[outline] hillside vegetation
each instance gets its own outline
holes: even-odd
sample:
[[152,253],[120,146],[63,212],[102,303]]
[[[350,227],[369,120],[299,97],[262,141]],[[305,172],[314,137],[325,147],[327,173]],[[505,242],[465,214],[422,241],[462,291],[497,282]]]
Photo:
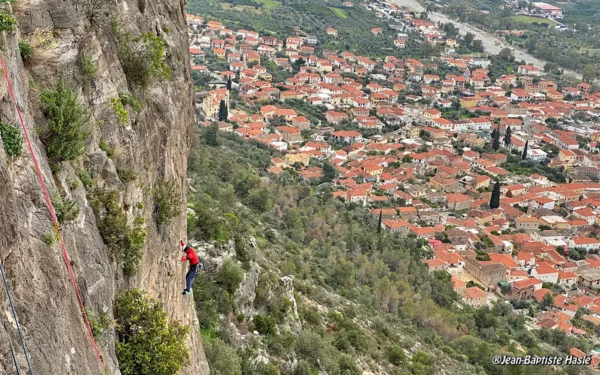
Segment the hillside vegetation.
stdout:
[[[462,303],[452,288],[449,274],[443,273],[429,274],[419,260],[428,256],[429,249],[423,241],[410,236],[406,238],[377,232],[378,220],[362,207],[343,203],[331,197],[328,174],[320,181],[308,184],[291,169],[274,176],[263,171],[274,154],[259,143],[245,142],[230,133],[215,135],[216,127],[209,127],[194,141],[188,167],[193,189],[189,196],[189,237],[203,241],[199,248],[208,269],[195,281],[194,296],[212,374],[360,374],[364,371],[383,374],[526,374],[560,374],[563,370],[546,367],[499,367],[491,364],[493,354],[564,354],[573,346],[588,350],[589,344],[558,331],[529,331],[526,315],[514,313],[508,302],[497,303],[493,308],[474,309]],[[572,367],[564,369],[570,374],[587,372],[587,368]],[[540,306],[524,304],[519,308],[535,310]]]

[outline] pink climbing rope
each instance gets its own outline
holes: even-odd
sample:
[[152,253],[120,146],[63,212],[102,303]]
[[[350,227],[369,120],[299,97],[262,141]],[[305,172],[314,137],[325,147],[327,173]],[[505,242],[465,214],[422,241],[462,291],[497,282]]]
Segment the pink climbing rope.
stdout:
[[61,234],[59,224],[41,172],[31,141],[15,96],[11,82],[2,55],[0,55],[0,65],[13,102],[18,115],[19,119],[27,144],[31,158],[34,164],[35,168],[47,206],[51,216],[53,223],[67,268],[69,272],[71,282],[74,288],[79,304],[79,306],[94,348],[95,354],[100,364],[102,371],[104,371],[104,364],[98,347],[94,337],[92,328],[85,310],[82,297],[76,281],[76,278]]

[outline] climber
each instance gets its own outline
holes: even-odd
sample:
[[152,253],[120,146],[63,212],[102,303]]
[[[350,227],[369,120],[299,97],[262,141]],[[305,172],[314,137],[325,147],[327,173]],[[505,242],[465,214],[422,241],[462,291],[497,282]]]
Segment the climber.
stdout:
[[184,295],[189,295],[190,293],[193,281],[196,275],[203,267],[202,263],[199,262],[197,255],[195,251],[188,242],[187,244],[180,240],[180,245],[184,247],[185,255],[180,260],[184,262],[189,260],[190,264],[190,267],[186,275],[186,287],[182,293]]

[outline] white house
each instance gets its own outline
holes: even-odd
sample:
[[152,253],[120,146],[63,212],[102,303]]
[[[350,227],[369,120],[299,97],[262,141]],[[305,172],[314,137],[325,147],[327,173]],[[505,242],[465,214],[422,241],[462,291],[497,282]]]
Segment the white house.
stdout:
[[557,283],[558,279],[559,271],[550,266],[546,264],[542,264],[537,267],[531,270],[531,275],[537,278],[543,282]]
[[569,240],[569,247],[572,248],[582,248],[587,250],[587,251],[600,249],[600,243],[599,239],[576,236],[572,238],[574,239]]
[[547,153],[540,149],[528,149],[527,155],[527,159],[530,159],[535,161],[539,161],[543,160],[547,157]]

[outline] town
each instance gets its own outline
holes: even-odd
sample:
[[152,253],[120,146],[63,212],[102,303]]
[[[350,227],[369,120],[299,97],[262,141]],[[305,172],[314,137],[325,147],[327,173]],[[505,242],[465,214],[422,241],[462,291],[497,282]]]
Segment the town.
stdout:
[[[343,2],[345,8],[364,6],[393,22],[394,46],[399,55],[411,43],[425,44],[438,53],[426,59],[389,56],[369,57],[338,50],[316,49],[320,39],[296,26],[294,35],[275,36],[244,29],[230,29],[221,21],[188,14],[192,71],[198,86],[196,110],[200,127],[214,127],[280,151],[267,171],[272,178],[291,168],[310,183],[331,182],[333,197],[352,205],[365,206],[379,221],[379,229],[424,240],[430,249],[430,258],[423,260],[431,272],[442,271],[450,275],[455,289],[467,304],[477,307],[490,305],[496,300],[510,300],[517,311],[528,316],[531,327],[554,329],[573,335],[594,338],[600,324],[600,242],[598,238],[600,221],[599,117],[600,95],[593,83],[555,78],[539,67],[515,60],[508,48],[495,56],[486,56],[472,35],[459,35],[451,25],[435,24],[391,3],[359,4]],[[561,17],[560,9],[542,2],[533,7],[553,18]],[[592,366],[600,365],[600,352],[584,353],[574,347],[570,353],[576,356],[594,355]],[[330,39],[341,38],[337,29],[328,26],[323,33]],[[376,27],[369,30],[374,40],[391,31]],[[540,308],[529,310],[530,302]]]

